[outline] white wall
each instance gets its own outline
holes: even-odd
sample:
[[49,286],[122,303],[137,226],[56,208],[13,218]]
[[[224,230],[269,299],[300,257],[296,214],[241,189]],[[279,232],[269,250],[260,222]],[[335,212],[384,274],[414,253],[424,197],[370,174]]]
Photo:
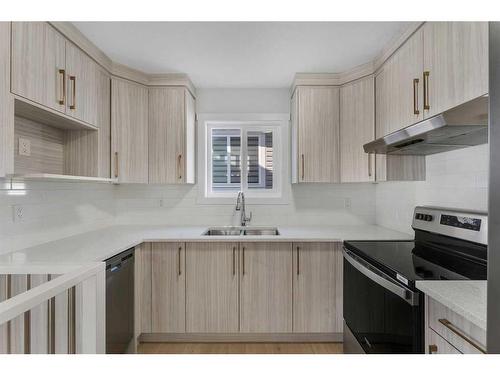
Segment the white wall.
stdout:
[[487,144],[433,155],[426,156],[426,181],[416,182],[387,182],[376,184],[376,223],[385,227],[409,233],[413,233],[411,225],[413,210],[416,205],[429,205],[487,211],[488,197],[489,146]]

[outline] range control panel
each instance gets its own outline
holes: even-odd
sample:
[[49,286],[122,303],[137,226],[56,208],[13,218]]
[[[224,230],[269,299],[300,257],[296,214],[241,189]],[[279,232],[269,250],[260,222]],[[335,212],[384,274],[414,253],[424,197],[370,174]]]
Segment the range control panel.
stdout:
[[436,207],[419,206],[415,208],[413,219],[413,229],[417,229],[445,235],[483,244],[487,244],[487,213],[476,211],[470,211]]

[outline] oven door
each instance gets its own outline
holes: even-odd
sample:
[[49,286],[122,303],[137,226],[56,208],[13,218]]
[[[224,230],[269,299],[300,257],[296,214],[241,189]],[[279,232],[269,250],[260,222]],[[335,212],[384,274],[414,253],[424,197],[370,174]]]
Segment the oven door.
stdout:
[[424,332],[423,295],[401,285],[348,250],[344,248],[344,268],[343,313],[346,326],[344,337],[349,341],[355,339],[359,345],[345,345],[347,350],[351,347],[360,347],[366,353],[424,353]]

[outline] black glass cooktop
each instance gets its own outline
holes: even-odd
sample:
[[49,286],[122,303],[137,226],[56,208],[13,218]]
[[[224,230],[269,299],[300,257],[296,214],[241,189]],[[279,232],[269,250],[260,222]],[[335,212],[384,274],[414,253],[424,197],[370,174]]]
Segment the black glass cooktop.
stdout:
[[414,241],[345,241],[344,246],[349,250],[404,284],[414,287],[415,280],[461,280],[465,279],[476,280],[485,280],[487,271],[486,262],[486,247],[479,247],[474,244],[464,245],[462,240],[459,248],[449,245],[445,246],[441,243]]

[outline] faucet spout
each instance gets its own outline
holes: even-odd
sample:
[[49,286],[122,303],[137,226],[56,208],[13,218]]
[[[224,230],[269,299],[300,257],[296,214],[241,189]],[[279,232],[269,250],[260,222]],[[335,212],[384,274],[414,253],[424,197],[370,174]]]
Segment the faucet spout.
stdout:
[[252,217],[251,211],[249,216],[246,215],[245,197],[244,194],[241,190],[238,194],[235,210],[237,211],[241,211],[240,218],[240,224],[241,226],[245,226],[251,221]]

